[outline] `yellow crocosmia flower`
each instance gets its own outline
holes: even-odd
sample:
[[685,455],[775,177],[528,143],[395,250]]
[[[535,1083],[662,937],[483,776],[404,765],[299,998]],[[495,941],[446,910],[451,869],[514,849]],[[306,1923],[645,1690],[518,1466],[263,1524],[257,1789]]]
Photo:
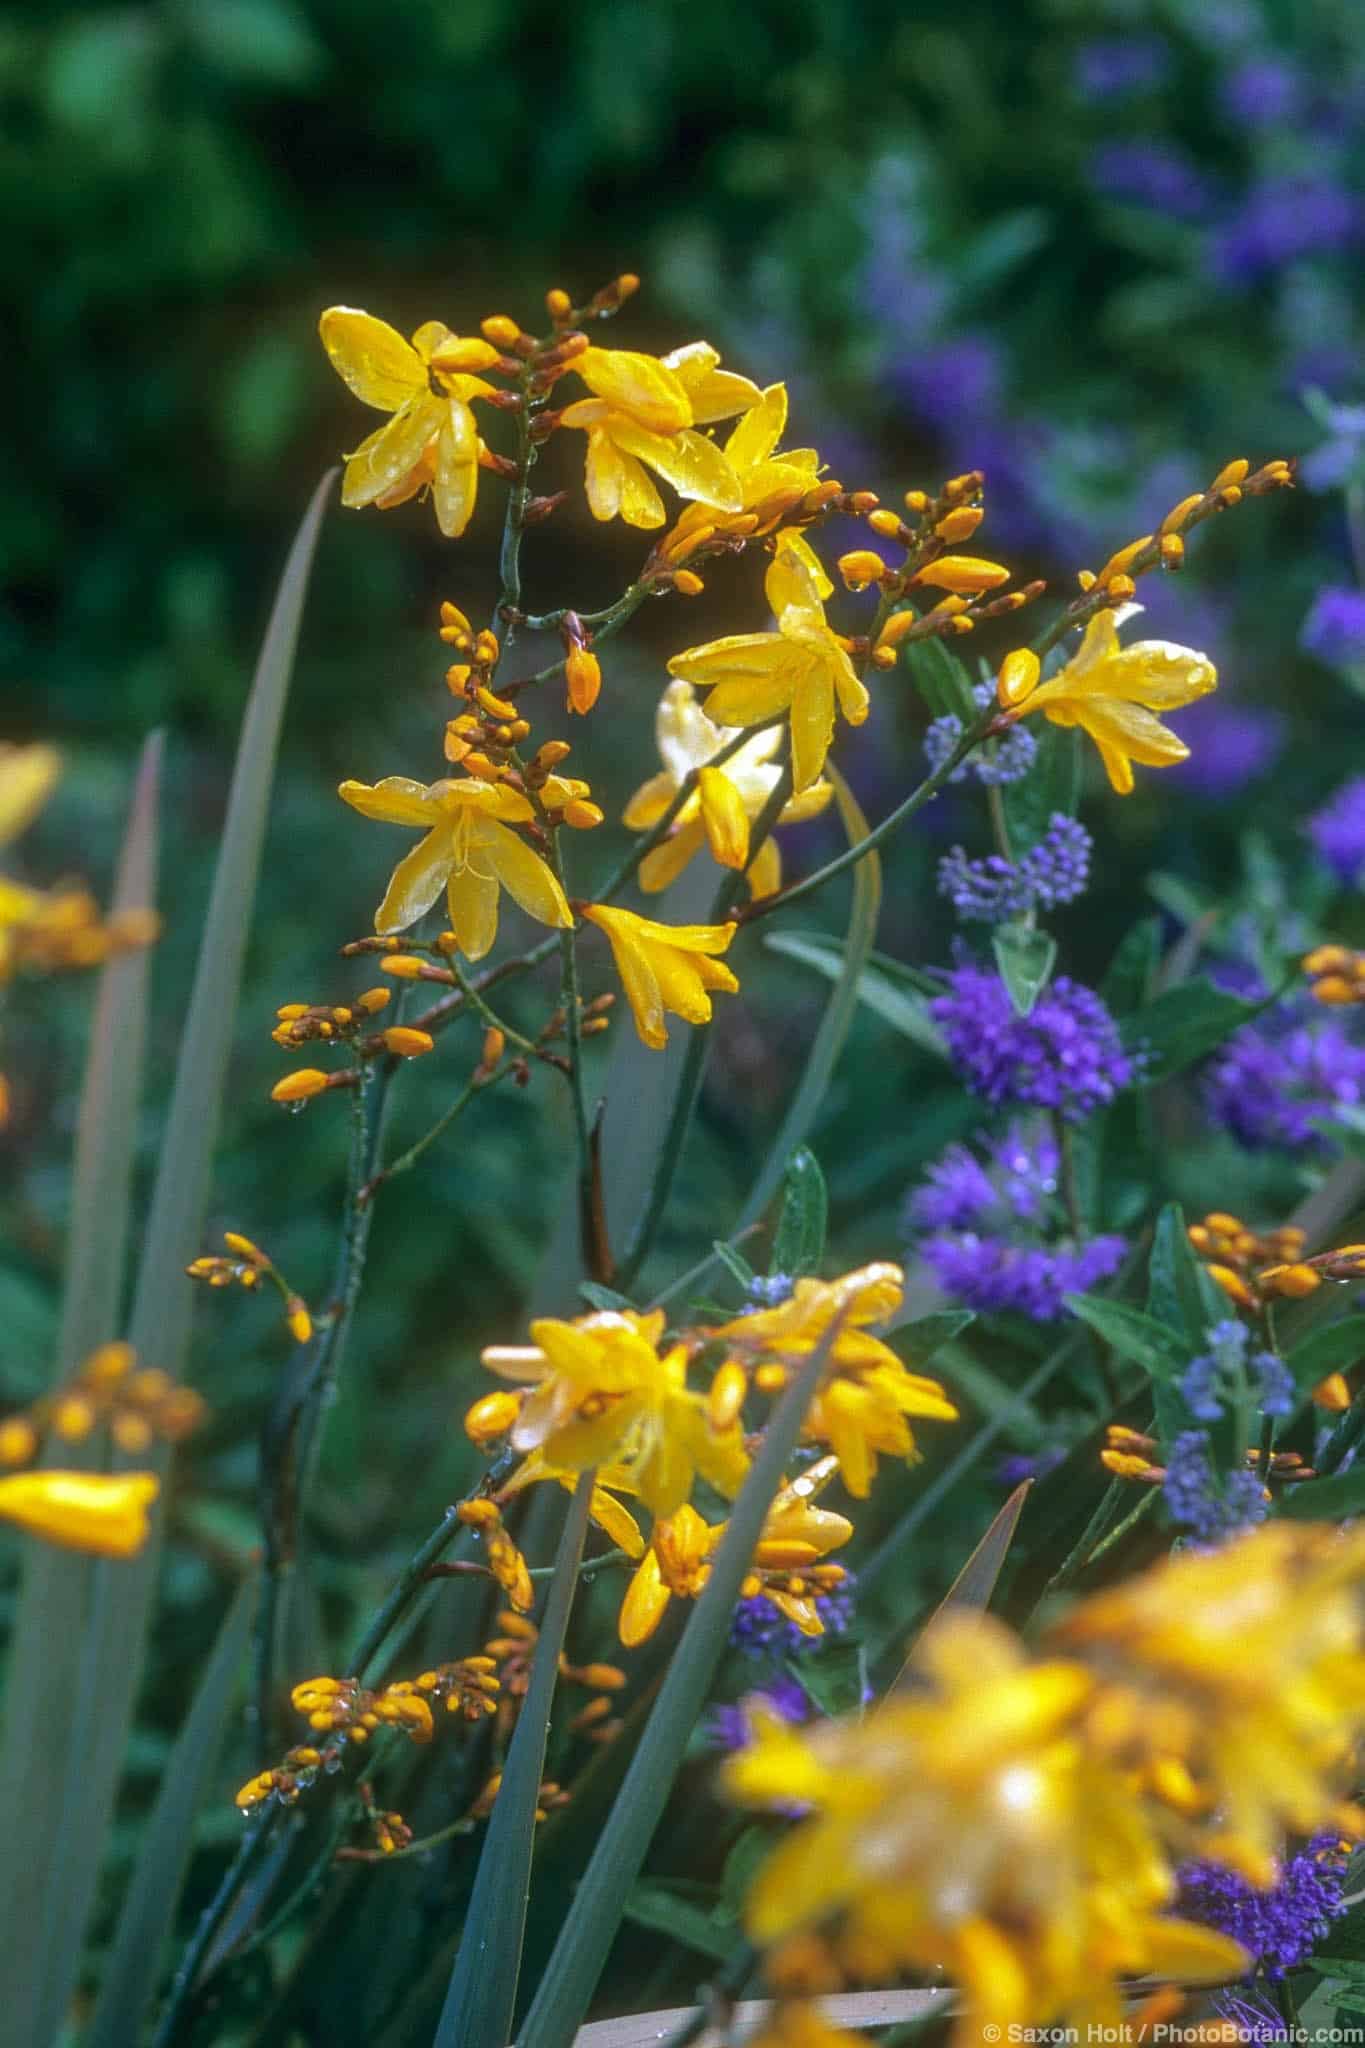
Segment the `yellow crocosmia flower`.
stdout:
[[[619,1492],[637,1497],[638,1489],[630,1473],[617,1464],[596,1468],[589,1509],[590,1519],[619,1548],[635,1561],[644,1555],[646,1544],[637,1522],[625,1504],[615,1497]],[[579,1474],[551,1464],[538,1450],[526,1457],[502,1489],[500,1498],[518,1492],[535,1483],[551,1480],[572,1493]]]
[[1116,2024],[1122,2017],[1121,1977],[1151,1972],[1197,1982],[1237,1976],[1246,1966],[1245,1951],[1226,1937],[1162,1915],[1176,1888],[1173,1873],[1124,1776],[1096,1765],[1080,1737],[1096,1680],[1074,1660],[1030,1663],[1006,1630],[987,1616],[957,1614],[935,1623],[916,1657],[918,1685],[857,1718],[796,1728],[756,1713],[757,1740],[725,1767],[726,1789],[743,1804],[811,1808],[764,1863],[745,1908],[746,1928],[781,1978],[785,1951],[795,1959],[812,1940],[826,1944],[835,1972],[854,1981],[882,1982],[901,1971],[943,1973],[959,1990],[962,2009],[955,2039],[965,2048],[1000,2031],[1058,2021]]
[[1091,1739],[1126,1769],[1144,1774],[1155,1798],[1169,1806],[1169,1828],[1178,1844],[1190,1839],[1190,1815],[1200,1819],[1202,1853],[1238,1868],[1256,1885],[1270,1884],[1285,1830],[1306,1835],[1329,1826],[1349,1835],[1365,1832],[1365,1815],[1340,1803],[1341,1790],[1356,1779],[1354,1761],[1365,1726],[1365,1531],[1274,1520],[1213,1551],[1182,1553],[1127,1582],[1084,1601],[1049,1632],[1049,1645],[1091,1663],[1104,1681],[1093,1708]]
[[[1122,649],[1118,638],[1119,614],[1106,608],[1091,619],[1078,652],[1055,676],[1030,688],[1006,707],[1005,715],[1014,720],[1041,711],[1057,726],[1082,728],[1097,747],[1113,789],[1123,795],[1134,788],[1132,762],[1155,767],[1168,766],[1187,758],[1190,750],[1156,715],[1185,705],[1215,689],[1218,677],[1211,661],[1196,651],[1165,641],[1141,641]],[[1028,677],[1025,671],[1015,688],[1023,689]]]
[[817,1347],[836,1318],[841,1323],[829,1354],[829,1369],[808,1410],[803,1432],[810,1440],[827,1443],[838,1458],[848,1490],[860,1499],[868,1496],[880,1453],[911,1459],[917,1452],[907,1417],[955,1420],[958,1412],[937,1381],[909,1372],[892,1348],[874,1334],[871,1326],[886,1322],[901,1305],[904,1281],[900,1267],[878,1262],[831,1282],[800,1279],[788,1300],[775,1307],[757,1310],[720,1326],[711,1334],[726,1345],[729,1357],[750,1369],[766,1359],[796,1366]]
[[632,352],[588,348],[572,365],[596,396],[571,403],[560,415],[560,424],[589,434],[585,476],[589,508],[597,520],[619,517],[641,529],[665,524],[664,505],[646,471],[652,468],[683,497],[732,514],[742,510],[742,488],[732,467],[715,443],[695,430],[696,424],[727,417],[756,403],[761,394],[748,380],[718,370],[719,355],[705,343],[695,343],[661,360]]
[[686,506],[660,547],[669,560],[685,560],[704,537],[736,533],[766,534],[805,497],[819,479],[820,459],[813,449],[777,451],[789,410],[786,386],[777,383],[763,391],[759,401],[743,414],[724,444],[724,456],[741,483],[742,502],[738,512],[724,512],[698,505]]
[[384,322],[360,310],[337,305],[322,313],[318,328],[330,362],[354,394],[365,403],[393,416],[348,457],[342,485],[343,504],[394,506],[430,486],[441,531],[451,538],[464,533],[475,508],[480,445],[469,400],[492,395],[494,387],[473,373],[497,362],[499,352],[484,340],[459,338],[440,322],[424,322],[409,342]]
[[712,1014],[710,991],[738,992],[738,979],[716,956],[726,951],[737,928],[735,924],[672,926],[644,918],[626,910],[588,904],[582,914],[606,933],[642,1042],[654,1049],[662,1049],[668,1038],[664,1013],[671,1013],[694,1025],[709,1022]]
[[765,582],[768,601],[777,619],[777,631],[731,636],[685,651],[668,662],[670,674],[710,689],[705,708],[711,720],[730,727],[758,726],[786,713],[790,721],[793,780],[797,794],[807,790],[819,778],[834,733],[836,702],[851,725],[863,723],[871,702],[842,642],[826,622],[822,599],[831,589],[811,549],[798,534],[783,532]]
[[[748,824],[760,815],[779,779],[781,771],[771,758],[781,744],[781,728],[775,725],[746,741],[716,770],[706,765],[735,734],[714,725],[700,707],[690,682],[675,679],[664,691],[656,717],[656,742],[665,768],[635,791],[623,816],[630,829],[647,830],[658,822],[690,774],[698,773],[700,783],[683,805],[667,838],[646,856],[639,870],[640,887],[651,893],[668,888],[706,843],[721,863],[742,869],[748,860]],[[774,893],[781,886],[781,856],[771,835],[760,849],[747,873],[754,899]],[[794,823],[818,814],[832,797],[831,784],[820,779],[785,805],[778,823]]]
[[135,1555],[146,1541],[149,1530],[147,1509],[159,1491],[159,1480],[151,1473],[105,1474],[49,1469],[27,1471],[0,1478],[0,1517],[61,1546],[100,1556],[123,1559]]
[[717,1432],[708,1425],[704,1400],[686,1385],[687,1351],[678,1345],[661,1354],[657,1347],[665,1325],[664,1312],[602,1311],[568,1322],[545,1318],[531,1324],[531,1347],[491,1347],[482,1354],[487,1368],[503,1376],[536,1384],[510,1434],[517,1451],[542,1454],[545,1465],[573,1473],[609,1465],[618,1468],[651,1512],[660,1517],[674,1514],[687,1499],[697,1471],[729,1498],[741,1487],[749,1465],[739,1424]]
[[421,829],[426,835],[396,868],[375,918],[376,931],[387,934],[407,929],[429,909],[445,888],[450,922],[462,951],[471,961],[484,957],[496,942],[499,889],[504,888],[528,915],[552,927],[571,928],[574,919],[561,887],[547,864],[511,827],[534,817],[532,806],[519,791],[473,778],[443,780],[426,787],[406,777],[387,777],[374,787],[350,780],[339,786],[340,797],[366,817]]
[[691,1600],[699,1595],[709,1576],[711,1559],[724,1534],[725,1524],[709,1525],[689,1504],[683,1504],[674,1514],[657,1519],[651,1534],[650,1544],[627,1589],[617,1625],[620,1641],[627,1647],[636,1647],[654,1634],[673,1596]]
[[45,744],[37,743],[29,745],[0,745],[0,845],[6,844],[23,832],[45,804],[60,773],[61,758],[57,750]]

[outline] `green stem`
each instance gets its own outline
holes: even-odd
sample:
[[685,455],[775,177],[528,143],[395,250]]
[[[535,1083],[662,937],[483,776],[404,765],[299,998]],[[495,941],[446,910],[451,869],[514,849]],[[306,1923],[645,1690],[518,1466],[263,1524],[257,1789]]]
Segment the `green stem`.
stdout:
[[260,1860],[274,1829],[279,1810],[273,1807],[253,1823],[249,1820],[235,1855],[186,1948],[169,1993],[167,2003],[153,2038],[152,2048],[171,2048],[193,1996],[199,1972],[210,1948],[245,1881]]
[[1087,1562],[1093,1564],[1109,1551],[1154,1508],[1160,1496],[1160,1488],[1154,1485],[1145,1485],[1138,1503],[1091,1551]]
[[1125,1483],[1115,1476],[1110,1482],[1079,1538],[1045,1586],[1044,1596],[1069,1584],[1089,1560],[1116,1504],[1125,1491]]
[[409,1171],[426,1151],[460,1115],[474,1097],[503,1079],[512,1069],[510,1062],[482,1079],[475,1077],[468,1082],[433,1126],[400,1156],[375,1174],[360,1190],[358,1199],[368,1206],[380,1187],[394,1177]]

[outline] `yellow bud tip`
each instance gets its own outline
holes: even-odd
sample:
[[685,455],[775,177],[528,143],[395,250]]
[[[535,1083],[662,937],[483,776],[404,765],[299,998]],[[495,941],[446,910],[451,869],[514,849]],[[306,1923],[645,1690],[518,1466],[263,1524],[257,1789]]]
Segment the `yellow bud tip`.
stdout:
[[1365,994],[1360,984],[1337,974],[1331,974],[1311,983],[1310,993],[1315,1000],[1328,1006],[1344,1006],[1360,1001]]
[[1249,473],[1250,464],[1247,459],[1239,458],[1230,462],[1218,473],[1210,487],[1211,491],[1218,492],[1241,485]]
[[1311,1396],[1313,1404],[1324,1411],[1336,1413],[1345,1411],[1352,1404],[1349,1386],[1343,1374],[1336,1372],[1325,1378],[1313,1388]]
[[682,569],[674,572],[673,586],[680,594],[691,597],[701,594],[704,589],[704,584],[702,578],[690,570]]
[[420,976],[426,963],[418,956],[398,954],[392,954],[382,958],[380,962],[380,970],[398,978],[413,979]]
[[434,1050],[434,1040],[430,1034],[419,1029],[401,1026],[393,1026],[385,1029],[381,1035],[386,1050],[395,1056],[407,1058],[418,1057]]
[[960,594],[978,594],[997,588],[1009,579],[1009,571],[1003,566],[983,558],[948,554],[928,564],[916,573],[914,581]]
[[321,1070],[306,1068],[294,1072],[282,1078],[271,1090],[271,1100],[286,1104],[308,1100],[327,1089],[329,1076]]
[[500,349],[512,348],[521,339],[521,329],[516,321],[505,315],[496,315],[485,318],[480,324],[480,330],[485,339]]
[[392,1000],[392,992],[386,988],[376,987],[362,993],[355,1001],[354,1008],[367,1015],[372,1015],[382,1010]]
[[234,1232],[225,1232],[224,1243],[229,1250],[256,1263],[263,1264],[269,1263],[264,1253],[249,1238]]
[[838,560],[837,566],[846,585],[850,590],[857,591],[881,580],[888,572],[887,565],[879,555],[870,550],[853,550],[841,556]]
[[1031,649],[1023,648],[1008,653],[1001,665],[997,681],[997,699],[1002,708],[1008,710],[1016,708],[1030,696],[1037,685],[1041,671],[1040,657]]
[[1312,1267],[1302,1262],[1267,1268],[1258,1276],[1262,1291],[1292,1299],[1303,1298],[1316,1291],[1322,1283],[1322,1276]]
[[312,1319],[305,1303],[297,1296],[290,1296],[286,1304],[286,1321],[291,1334],[297,1343],[304,1344],[309,1342],[313,1333]]
[[984,518],[984,507],[964,505],[953,509],[937,522],[934,529],[935,534],[946,543],[954,544],[970,538]]
[[579,830],[593,829],[604,822],[604,812],[597,804],[575,797],[565,803],[561,814],[566,825]]
[[1232,1269],[1220,1264],[1212,1263],[1206,1269],[1222,1291],[1241,1306],[1252,1308],[1255,1304],[1255,1298],[1243,1279]]
[[888,509],[876,509],[869,513],[867,523],[870,529],[884,538],[898,538],[902,532],[902,522],[896,513]]
[[566,658],[566,680],[569,711],[585,716],[596,702],[601,688],[601,668],[596,656],[585,648],[574,646]]
[[545,303],[547,311],[552,319],[558,321],[566,319],[572,308],[572,301],[569,294],[561,288],[552,288],[545,294]]

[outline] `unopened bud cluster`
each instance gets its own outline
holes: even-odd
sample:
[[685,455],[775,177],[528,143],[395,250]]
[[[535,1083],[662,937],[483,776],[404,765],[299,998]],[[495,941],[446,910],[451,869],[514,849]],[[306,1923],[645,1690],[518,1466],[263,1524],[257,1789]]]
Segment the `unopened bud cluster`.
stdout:
[[139,1367],[134,1349],[122,1341],[105,1344],[89,1355],[72,1377],[52,1393],[0,1420],[0,1467],[12,1469],[30,1464],[50,1437],[68,1443],[82,1442],[103,1425],[119,1449],[131,1455],[142,1455],[156,1439],[178,1444],[200,1425],[207,1411],[202,1396],[155,1367]]

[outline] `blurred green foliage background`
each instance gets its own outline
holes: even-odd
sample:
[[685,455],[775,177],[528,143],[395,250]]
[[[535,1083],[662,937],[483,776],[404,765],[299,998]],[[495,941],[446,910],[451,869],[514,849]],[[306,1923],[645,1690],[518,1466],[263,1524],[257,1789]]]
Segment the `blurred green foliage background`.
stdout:
[[[1248,914],[1292,919],[1304,815],[1359,757],[1359,669],[1298,644],[1318,592],[1353,581],[1339,484],[1358,474],[1351,422],[1314,420],[1304,389],[1346,406],[1361,392],[1365,32],[1350,0],[965,0],[952,11],[873,0],[688,0],[624,9],[617,0],[416,0],[385,10],[347,0],[164,0],[158,5],[25,4],[0,21],[0,217],[9,455],[0,513],[2,737],[54,739],[68,776],[19,856],[35,879],[78,870],[105,890],[139,739],[156,724],[171,734],[153,1076],[165,1071],[189,977],[247,676],[281,559],[317,475],[368,428],[316,344],[318,310],[340,300],[409,328],[434,316],[467,333],[495,310],[535,323],[548,284],[583,294],[629,267],[645,286],[610,340],[660,350],[706,334],[737,370],[792,386],[794,446],[813,441],[842,481],[892,494],[974,465],[989,475],[983,536],[1020,570],[1069,582],[1232,458],[1337,449],[1309,488],[1201,534],[1188,575],[1148,592],[1152,630],[1208,648],[1224,688],[1182,724],[1200,764],[1086,813],[1101,846],[1093,893],[1059,921],[1068,970],[1097,979],[1149,869],[1175,876],[1163,906],[1237,883],[1253,850]],[[334,799],[342,775],[435,774],[444,660],[431,629],[442,596],[486,618],[495,567],[498,489],[488,477],[473,531],[452,548],[423,508],[330,518],[306,619],[217,1184],[215,1224],[257,1235],[305,1295],[326,1290],[344,1134],[330,1104],[287,1117],[266,1098],[284,1062],[267,1037],[276,1004],[363,987],[334,949],[366,927],[391,848]],[[542,1077],[526,1098],[500,1094],[380,1206],[368,1292],[329,1437],[320,1508],[337,1617],[361,1611],[452,1487],[475,1344],[517,1318],[558,1200],[558,1141]],[[0,1392],[20,1401],[45,1383],[88,986],[17,990],[5,1031],[17,1103],[0,1182]],[[839,1257],[895,1255],[904,1190],[965,1119],[946,1077],[864,1016],[814,1142],[830,1178]],[[794,965],[754,955],[745,999],[722,1018],[704,1115],[661,1271],[682,1266],[725,1227],[778,1120],[822,994]],[[197,1377],[214,1419],[187,1459],[186,1547],[173,1553],[170,1597],[199,1646],[215,1564],[251,1546],[255,1427],[286,1341],[264,1302],[203,1303]],[[612,808],[652,769],[651,714],[666,652],[755,618],[757,572],[719,569],[693,606],[654,606],[606,663],[607,692],[575,756]],[[985,851],[983,819],[953,797],[890,854],[881,946],[904,959],[944,962],[951,928],[932,900],[932,860],[956,836]],[[528,547],[532,602],[603,605],[628,581],[640,544],[571,504]],[[918,775],[923,711],[894,676],[842,758],[874,818]],[[475,1056],[472,1042],[404,1076],[401,1135],[430,1124]],[[1295,1194],[1293,1173],[1236,1156],[1249,1210]],[[170,1666],[154,1691],[141,1767],[150,1775],[178,1705]],[[1201,1134],[1200,1174],[1227,1171],[1231,1140]],[[153,1089],[142,1141],[151,1160],[164,1104]],[[581,443],[554,454],[571,482]],[[611,859],[616,827],[582,856]]]

